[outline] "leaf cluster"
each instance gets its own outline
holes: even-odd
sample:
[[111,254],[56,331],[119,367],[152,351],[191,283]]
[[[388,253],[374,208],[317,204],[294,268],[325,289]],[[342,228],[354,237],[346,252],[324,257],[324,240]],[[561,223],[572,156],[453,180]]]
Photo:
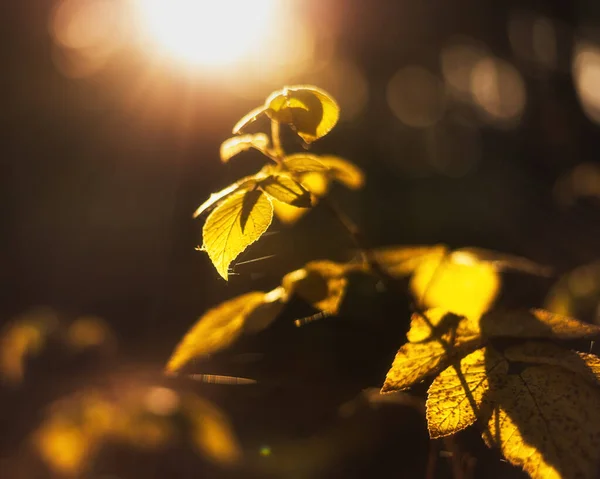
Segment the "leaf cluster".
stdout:
[[224,302],[202,315],[177,346],[166,367],[167,372],[178,371],[194,358],[210,355],[231,345],[242,335],[256,333],[270,326],[293,296],[296,295],[323,313],[329,315],[337,314],[345,294],[348,282],[347,276],[352,272],[364,269],[362,264],[342,264],[329,261],[313,261],[303,267],[284,276],[280,286],[267,293],[259,291],[250,292]]
[[[333,99],[324,91],[312,86],[293,86],[271,94],[264,105],[245,115],[232,130],[235,136],[224,141],[220,149],[221,160],[225,163],[235,156],[253,148],[272,161],[255,174],[241,179],[220,191],[211,195],[194,213],[195,218],[212,209],[203,227],[203,243],[201,249],[207,252],[218,273],[227,281],[230,264],[250,245],[259,239],[270,226],[274,212],[285,222],[292,222],[300,216],[303,211],[315,205],[319,197],[326,194],[330,182],[335,180],[352,189],[360,188],[364,181],[362,172],[353,164],[341,158],[327,155],[317,155],[304,152],[292,154],[286,154],[281,144],[280,127],[287,124],[299,137],[307,145],[329,133],[338,121],[339,108]],[[270,136],[263,132],[248,134],[241,133],[261,116],[269,117],[271,124]]]
[[383,393],[406,389],[431,376],[436,376],[428,389],[427,420],[431,438],[437,438],[454,434],[478,421],[483,430],[483,438],[488,446],[497,447],[510,462],[521,467],[533,478],[564,477],[595,477],[597,452],[600,442],[600,359],[594,355],[576,352],[557,343],[562,340],[600,338],[600,327],[540,309],[505,312],[494,311],[486,313],[478,320],[452,314],[439,308],[413,313],[406,343],[400,348],[387,375],[382,389]]
[[[425,411],[431,438],[449,436],[477,422],[481,426],[486,445],[499,448],[508,461],[523,468],[533,478],[595,478],[600,436],[600,358],[567,348],[563,341],[600,338],[600,327],[541,309],[502,311],[492,309],[501,289],[501,272],[512,271],[548,277],[549,269],[524,258],[477,248],[449,249],[446,245],[396,246],[367,250],[357,240],[358,260],[347,264],[316,260],[284,276],[279,286],[269,292],[255,291],[233,298],[204,313],[176,348],[165,369],[174,374],[195,358],[209,355],[226,348],[244,334],[255,333],[268,327],[295,294],[326,316],[338,314],[347,291],[350,272],[372,274],[385,284],[404,277],[410,277],[409,289],[415,306],[406,343],[399,348],[380,392],[387,393],[405,390],[431,377]],[[265,104],[245,115],[232,130],[235,136],[222,143],[220,153],[222,162],[253,148],[272,161],[255,174],[242,179],[215,194],[198,208],[195,217],[212,210],[203,227],[203,246],[220,275],[227,280],[229,265],[267,230],[275,213],[282,222],[293,222],[325,195],[333,179],[355,190],[365,183],[361,170],[341,158],[302,153],[286,154],[281,144],[280,128],[287,125],[306,146],[330,132],[338,120],[339,107],[326,92],[308,85],[282,88],[267,98]],[[271,134],[245,132],[261,116],[271,122]]]

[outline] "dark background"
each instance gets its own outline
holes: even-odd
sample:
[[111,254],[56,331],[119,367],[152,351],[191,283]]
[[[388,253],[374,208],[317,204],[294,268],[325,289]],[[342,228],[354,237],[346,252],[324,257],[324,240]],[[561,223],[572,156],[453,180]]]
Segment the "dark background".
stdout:
[[[275,287],[283,274],[315,258],[346,260],[353,245],[328,211],[317,207],[291,229],[274,222],[270,234],[243,255],[241,262],[272,254],[274,258],[239,266],[228,284],[221,280],[205,255],[193,250],[200,241],[202,223],[190,215],[207,196],[261,164],[251,154],[222,167],[217,150],[235,122],[279,86],[253,86],[256,98],[244,99],[223,88],[218,78],[158,70],[154,81],[137,88],[150,64],[146,58],[129,50],[116,55],[101,73],[81,80],[61,75],[52,60],[53,40],[47,28],[53,2],[7,1],[2,7],[1,158],[2,232],[1,236],[2,324],[34,306],[49,306],[67,318],[89,313],[105,319],[120,341],[118,359],[59,363],[46,355],[37,359],[23,389],[4,393],[2,432],[3,457],[8,459],[38,421],[41,407],[62,394],[84,386],[88,378],[128,364],[159,373],[175,344],[203,311],[223,300],[248,291]],[[582,198],[565,207],[557,202],[555,184],[582,162],[598,163],[599,127],[583,113],[571,76],[572,50],[582,36],[594,41],[600,12],[597,2],[367,1],[298,1],[298,17],[320,31],[332,30],[337,53],[352,61],[367,81],[368,101],[356,118],[341,122],[328,137],[316,144],[313,151],[343,155],[364,169],[368,184],[359,193],[336,188],[331,194],[359,224],[371,245],[446,243],[452,247],[477,246],[524,256],[555,268],[557,275],[597,259],[600,253],[600,224],[597,198]],[[380,386],[409,322],[409,298],[374,291],[369,283],[359,283],[343,315],[297,329],[291,324],[304,310],[294,302],[271,329],[194,368],[196,372],[237,375],[259,379],[259,385],[244,389],[209,385],[185,385],[215,400],[230,416],[250,459],[242,470],[225,472],[207,467],[199,457],[174,453],[139,462],[115,453],[102,464],[116,477],[375,477],[423,477],[427,451],[426,433],[420,418],[408,408],[386,406],[375,410],[359,403],[356,414],[341,419],[337,409],[366,388]],[[479,118],[472,108],[451,101],[440,121],[428,129],[406,127],[394,115],[386,102],[386,85],[400,67],[419,64],[441,79],[440,53],[455,34],[481,41],[491,53],[515,65],[525,82],[526,104],[518,125],[500,128]],[[506,28],[516,8],[551,18],[558,27],[556,69],[542,70],[527,63],[511,45]],[[464,175],[446,174],[429,163],[429,143],[440,130],[459,142],[455,154],[477,158]],[[552,280],[508,277],[501,301],[518,306],[541,305]],[[474,433],[465,440],[480,455],[476,477],[516,477],[520,474],[479,444]],[[476,153],[460,140],[464,123],[475,136]],[[272,446],[273,456],[260,459],[256,452],[263,443]],[[318,83],[319,77],[306,72],[300,81]],[[445,459],[440,459],[439,474],[447,474]],[[181,125],[182,111],[190,111],[184,129]]]

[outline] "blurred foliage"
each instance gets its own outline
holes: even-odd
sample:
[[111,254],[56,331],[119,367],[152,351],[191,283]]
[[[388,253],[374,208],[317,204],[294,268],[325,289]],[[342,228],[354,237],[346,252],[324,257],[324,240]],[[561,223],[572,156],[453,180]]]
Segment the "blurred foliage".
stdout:
[[[94,467],[95,459],[106,444],[118,444],[144,450],[164,449],[173,445],[189,443],[205,458],[221,466],[230,466],[240,461],[242,453],[228,418],[211,402],[191,392],[179,392],[172,388],[158,385],[143,379],[143,375],[134,376],[113,372],[98,385],[85,385],[46,406],[46,410],[40,423],[30,434],[26,444],[58,477],[84,477]],[[59,351],[76,361],[85,350],[92,348],[110,356],[115,356],[116,340],[112,331],[99,317],[83,316],[69,322],[50,309],[37,309],[21,315],[6,327],[1,339],[2,367],[2,378],[15,392],[27,386],[27,365],[47,348],[52,355]]]

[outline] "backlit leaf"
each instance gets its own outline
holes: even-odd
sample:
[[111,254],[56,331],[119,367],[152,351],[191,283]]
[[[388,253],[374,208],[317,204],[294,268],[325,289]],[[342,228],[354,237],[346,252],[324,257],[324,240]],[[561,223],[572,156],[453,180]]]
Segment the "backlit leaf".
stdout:
[[387,374],[381,392],[386,393],[406,389],[423,380],[428,376],[438,373],[450,365],[453,360],[467,354],[480,347],[480,338],[474,338],[453,346],[447,347],[438,340],[434,340],[423,343],[406,343],[399,349]]
[[256,183],[256,176],[248,176],[240,180],[218,192],[211,194],[209,198],[201,205],[198,208],[193,214],[193,218],[196,218],[206,211],[215,206],[229,196],[238,191],[251,189]]
[[282,285],[289,295],[296,294],[316,308],[326,313],[333,314],[337,314],[344,297],[348,282],[347,275],[350,271],[354,270],[357,265],[345,265],[327,261],[314,261],[309,263],[302,268],[287,274],[282,281]]
[[282,175],[275,175],[267,178],[259,183],[259,187],[272,198],[279,201],[298,208],[309,208],[311,205],[311,193],[299,183],[293,179]]
[[600,307],[600,260],[592,263],[582,265],[567,273],[554,284],[548,294],[545,301],[545,308],[555,313],[571,316],[582,317],[594,317],[597,311]]
[[442,250],[439,246],[437,252],[426,257],[417,267],[411,279],[410,286],[412,293],[419,303],[425,307],[430,308],[439,307],[458,315],[463,315],[473,318],[477,318],[491,307],[499,292],[500,280],[498,273],[491,264],[479,261],[475,256],[465,252],[454,252],[442,257]]
[[28,312],[7,325],[0,336],[0,378],[5,382],[16,385],[23,381],[27,360],[39,354],[51,334],[59,325],[58,317],[53,311],[41,309]]
[[600,389],[578,375],[559,367],[543,365],[527,367],[518,373],[506,375],[491,393],[495,406],[483,437],[489,447],[498,447],[505,458],[513,464],[522,467],[533,479],[563,478],[596,478],[598,453],[600,446]]
[[489,338],[498,337],[537,338],[548,338],[568,340],[577,339],[595,339],[600,337],[600,326],[585,323],[574,318],[556,314],[540,309],[532,309],[528,311],[513,311],[509,312],[493,311],[486,314],[481,318],[480,325],[483,335]]
[[310,143],[326,135],[337,123],[339,116],[339,107],[330,95],[321,89],[312,86],[302,85],[285,88],[272,94],[266,101],[267,108],[266,113],[271,119],[280,123],[289,124],[306,143]]
[[551,273],[551,268],[536,263],[526,258],[507,254],[481,248],[469,247],[457,250],[453,253],[466,253],[475,257],[480,261],[490,263],[498,271],[508,271],[512,270],[539,276],[549,276]]
[[167,372],[174,372],[180,369],[192,359],[214,353],[229,346],[244,332],[256,332],[267,327],[276,317],[283,307],[284,292],[279,288],[270,293],[251,292],[229,300],[206,312],[187,333],[176,348],[169,361],[166,368]]
[[410,327],[407,333],[407,338],[410,342],[417,343],[433,340],[436,338],[443,337],[459,342],[479,336],[480,332],[477,322],[448,312],[441,308],[436,308],[421,312],[412,313]]
[[450,315],[450,321],[446,312],[440,309],[425,311],[424,316],[418,313],[413,314],[410,329],[407,335],[410,342],[403,345],[398,352],[386,377],[382,392],[388,392],[405,389],[422,380],[427,376],[437,373],[449,366],[452,361],[465,355],[481,347],[481,339],[477,332],[472,331],[469,320]]
[[600,384],[600,359],[598,356],[591,354],[578,352],[579,357],[585,362],[587,366],[594,376],[596,381]]
[[591,354],[580,353],[566,349],[549,342],[541,342],[527,341],[525,343],[505,349],[503,353],[507,360],[513,362],[535,364],[544,364],[558,366],[581,376],[596,384],[600,385],[600,358]]
[[364,186],[365,180],[363,172],[354,164],[340,157],[327,155],[323,156],[319,156],[319,162],[328,168],[328,177],[341,183],[348,188],[355,190],[362,188]]
[[429,261],[439,261],[447,254],[448,250],[444,245],[436,245],[434,246],[395,246],[378,248],[370,251],[369,254],[377,263],[384,272],[391,277],[398,278],[406,276],[412,273],[423,263]]
[[233,137],[226,140],[221,144],[220,151],[220,155],[221,161],[225,163],[234,156],[251,148],[257,149],[259,151],[263,152],[267,150],[269,145],[269,139],[267,135],[263,133],[258,133],[256,134],[249,134]]
[[221,276],[227,281],[228,275],[228,269],[231,262],[251,244],[260,238],[270,225],[273,213],[273,208],[271,202],[265,194],[259,190],[237,192],[230,196],[209,215],[203,228],[203,249],[207,252],[212,262]]
[[184,399],[183,408],[192,426],[192,438],[197,448],[209,459],[223,465],[229,465],[238,462],[242,456],[242,452],[229,421],[225,415],[216,407],[204,399],[194,396],[189,395]]
[[93,449],[96,445],[94,440],[79,427],[71,421],[62,417],[55,417],[46,420],[40,428],[34,433],[33,443],[41,459],[57,473],[67,477],[78,477],[85,465]]
[[453,434],[471,425],[480,417],[484,416],[483,409],[489,408],[489,401],[486,394],[490,388],[489,381],[494,380],[508,372],[509,364],[503,356],[491,348],[477,350],[461,359],[459,367],[460,376],[455,366],[450,366],[437,376],[429,388],[426,405],[427,409],[426,415],[430,437],[437,438]]
[[[300,181],[304,188],[308,190],[314,196],[312,197],[313,205],[316,204],[318,198],[324,196],[327,192],[329,184],[325,175],[318,172],[309,172],[300,175]],[[274,211],[280,221],[285,224],[292,224],[299,220],[303,215],[307,213],[310,209],[302,208],[298,208],[278,201],[274,201]]]
[[324,164],[319,161],[320,157],[316,155],[312,155],[307,153],[296,153],[298,154],[287,155],[282,161],[284,166],[291,171],[295,173],[322,172],[328,169]]
[[266,113],[266,106],[261,106],[252,110],[239,120],[233,128],[232,133],[234,134],[238,134],[244,130],[247,126],[257,120],[261,116]]

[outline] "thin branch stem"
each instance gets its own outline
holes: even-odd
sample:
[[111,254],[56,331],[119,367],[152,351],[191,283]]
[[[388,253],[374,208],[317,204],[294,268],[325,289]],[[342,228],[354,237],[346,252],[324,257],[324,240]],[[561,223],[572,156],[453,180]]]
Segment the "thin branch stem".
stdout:
[[[352,219],[348,216],[329,198],[325,196],[322,200],[323,203],[337,219],[347,232],[356,247],[360,252],[363,260],[369,267],[370,269],[384,284],[389,285],[393,280],[382,268],[367,247],[360,229]],[[453,475],[455,479],[464,479],[467,475],[462,466],[461,461],[462,456],[459,445],[453,436],[444,437],[444,442],[451,452],[451,464]],[[431,444],[430,455],[428,459],[427,470],[427,479],[430,475],[435,473],[435,468],[437,448],[434,444]],[[477,412],[477,407],[460,369],[453,365],[456,369],[457,374],[466,393],[473,410]],[[423,297],[416,305],[416,311],[425,321],[433,332],[435,328],[423,310],[421,303],[425,298]],[[450,355],[453,344],[449,344],[443,337],[439,336],[436,339],[441,343],[448,355]],[[426,293],[431,283],[431,279],[426,288]],[[437,268],[435,269],[434,277],[437,272]]]
[[281,163],[282,158],[285,156],[285,153],[282,146],[281,138],[280,123],[274,120],[271,120],[271,133],[274,155],[273,159],[278,163]]
[[390,283],[392,279],[381,267],[369,250],[365,242],[360,229],[353,220],[340,209],[335,202],[328,197],[320,199],[322,202],[344,228],[360,254],[363,262],[367,264],[372,273],[386,285]]

